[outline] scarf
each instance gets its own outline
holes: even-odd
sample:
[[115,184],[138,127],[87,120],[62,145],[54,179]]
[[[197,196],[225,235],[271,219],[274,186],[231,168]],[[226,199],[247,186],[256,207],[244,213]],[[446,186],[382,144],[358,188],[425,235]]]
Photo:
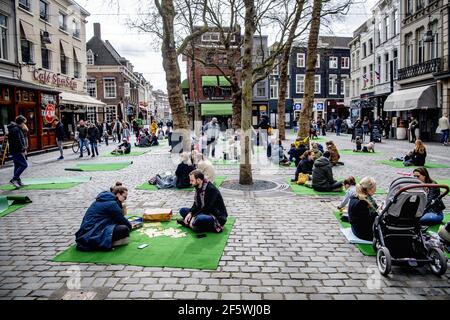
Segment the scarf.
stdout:
[[[201,188],[196,188],[196,193],[194,201],[196,206],[202,209],[204,208],[205,204],[205,195],[207,186],[209,181],[205,178],[203,181],[202,186]],[[210,214],[208,215],[212,216],[214,219],[214,228],[217,233],[223,231],[223,227],[214,215]],[[200,198],[200,205],[198,202],[198,198]],[[203,214],[208,214],[208,213],[203,212]],[[199,195],[200,197],[197,196]]]

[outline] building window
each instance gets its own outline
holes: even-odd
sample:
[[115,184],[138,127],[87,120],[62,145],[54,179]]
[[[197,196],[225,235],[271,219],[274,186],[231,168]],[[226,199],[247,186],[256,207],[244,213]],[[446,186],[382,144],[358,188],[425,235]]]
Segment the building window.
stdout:
[[388,14],[387,17],[386,15],[384,19],[385,29],[385,39],[387,40],[391,38],[393,36],[390,33],[390,20]]
[[104,97],[107,98],[116,98],[116,82],[115,78],[105,78],[104,81]]
[[[60,55],[60,57],[61,73],[64,74],[68,74],[67,67],[67,57],[62,53]],[[63,52],[64,51],[60,51],[62,52]]]
[[344,69],[349,69],[350,66],[349,65],[350,60],[349,57],[341,57],[341,68]]
[[399,32],[398,22],[399,22],[398,18],[399,18],[398,14],[398,10],[395,10],[393,14],[393,34],[394,36],[398,34]]
[[59,12],[59,28],[62,30],[67,30],[67,15],[61,12]]
[[405,36],[405,40],[406,50],[405,54],[406,54],[405,60],[406,64],[406,67],[414,65],[413,64],[413,55],[414,47],[412,41],[412,34],[410,34]]
[[304,93],[305,77],[305,75],[303,74],[297,74],[296,77],[296,93]]
[[371,38],[370,40],[369,38],[368,45],[369,54],[372,54],[374,51],[373,43],[373,39]]
[[425,5],[425,1],[423,0],[416,0],[416,7],[417,11],[422,9],[422,7],[423,9]]
[[316,94],[320,94],[321,92],[321,76],[319,75],[315,75],[314,84],[314,93]]
[[396,80],[398,76],[398,52],[396,48],[393,52],[393,67],[394,77],[393,75],[394,80]]
[[360,53],[358,49],[356,52],[356,62],[355,60],[356,64],[356,69],[359,69],[360,67]]
[[320,54],[317,54],[317,58],[315,68],[320,68]]
[[407,15],[411,15],[413,12],[413,0],[406,0],[406,13]]
[[417,45],[417,63],[423,63],[425,60],[425,47],[423,37],[424,39],[424,28],[420,28],[416,33]]
[[207,42],[218,42],[219,40],[219,33],[206,33],[202,35],[202,41]]
[[348,80],[348,76],[344,75],[341,75],[341,80],[340,85],[341,85],[340,89],[340,94],[345,97],[350,97],[350,84]]
[[78,20],[74,19],[72,22],[73,28],[72,26],[73,36],[78,38],[80,37],[81,27],[80,22]]
[[81,68],[81,64],[76,59],[75,57],[74,59],[74,78],[78,79],[81,78],[81,74],[80,70]]
[[7,28],[7,17],[4,15],[0,14],[0,59],[6,60],[8,58],[7,33],[8,29]]
[[117,110],[116,106],[106,106],[106,119],[107,123],[112,123],[112,121],[116,119],[116,114]]
[[330,74],[329,77],[329,94],[332,95],[337,95],[338,91],[337,78],[337,76],[333,74]]
[[379,45],[383,42],[382,33],[382,25],[381,21],[380,21],[377,26],[377,30],[378,44]]
[[96,79],[88,79],[87,82],[87,93],[92,97],[97,98],[97,84]]
[[432,32],[433,36],[433,41],[428,43],[429,49],[429,55],[430,59],[433,59],[438,58],[438,37],[437,22],[431,24],[429,28]]
[[33,43],[25,39],[21,39],[21,48],[22,58],[22,62],[27,63],[34,62],[34,50]]
[[363,43],[363,58],[367,57],[367,50],[366,43]]
[[274,61],[274,66],[272,70],[271,75],[277,76],[278,74],[279,76],[279,68],[280,66],[278,61],[276,61],[278,60]]
[[363,88],[366,88],[368,80],[367,69],[367,67],[363,67]]
[[278,81],[274,79],[271,79],[270,82],[270,99],[278,99]]
[[385,82],[389,81],[390,72],[390,68],[389,55],[387,52],[384,57],[384,80]]
[[266,90],[265,82],[258,82],[256,85],[256,96],[261,97],[267,96],[266,95],[266,93],[265,88]]
[[300,68],[304,68],[305,66],[305,54],[303,53],[297,53],[297,67]]
[[359,96],[360,92],[360,78],[357,78],[356,81],[356,95],[354,96]]
[[50,51],[46,48],[42,46],[41,49],[42,67],[42,68],[47,69],[51,69],[50,60],[51,62],[51,55]]
[[370,72],[369,77],[370,75],[370,86],[373,86],[374,84],[374,64],[370,64],[369,66]]
[[337,69],[338,67],[338,57],[330,57],[329,60],[329,68],[332,69]]
[[48,3],[44,1],[40,0],[40,19],[47,21],[48,21]]
[[356,66],[355,59],[355,53],[352,53],[351,64],[351,69],[352,71],[355,70],[355,64]]
[[92,51],[90,50],[88,50],[86,54],[87,56],[87,65],[94,65],[94,55]]
[[30,11],[31,9],[31,0],[19,0],[19,7],[25,9],[25,10]]
[[96,107],[92,106],[87,106],[87,121],[88,121],[95,124],[97,120],[96,117]]

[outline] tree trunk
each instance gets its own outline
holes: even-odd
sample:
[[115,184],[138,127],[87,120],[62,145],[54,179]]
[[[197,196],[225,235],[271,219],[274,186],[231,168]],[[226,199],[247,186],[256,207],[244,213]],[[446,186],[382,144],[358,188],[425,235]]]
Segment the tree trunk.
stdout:
[[286,96],[288,81],[288,77],[287,73],[289,65],[289,60],[291,52],[292,45],[295,38],[295,34],[303,11],[305,0],[297,1],[296,13],[292,24],[289,31],[289,35],[282,55],[282,60],[280,66],[279,90],[278,105],[277,109],[278,117],[278,133],[281,140],[286,140],[285,125],[285,108]]
[[253,38],[255,31],[255,13],[254,0],[245,0],[245,21],[244,44],[244,51],[242,63],[243,67],[242,78],[243,78],[242,91],[242,95],[241,132],[241,158],[239,182],[243,185],[249,185],[253,184],[252,173],[250,159],[251,128],[252,104],[252,99],[253,67],[252,62]]
[[298,137],[304,139],[309,136],[310,126],[310,122],[312,119],[312,110],[314,99],[314,85],[315,67],[317,59],[317,48],[320,26],[320,19],[322,8],[322,0],[314,0],[313,6],[311,27],[308,40],[306,72],[305,79],[305,91],[302,109],[300,113]]
[[175,10],[172,0],[161,0],[161,14],[164,26],[163,31],[162,54],[164,71],[165,69],[168,98],[172,113],[174,129],[180,133],[183,137],[183,151],[190,151],[190,141],[187,114],[183,98],[181,87],[181,75],[178,61],[178,57],[174,37],[174,24]]
[[197,81],[196,80],[196,71],[195,50],[195,45],[194,41],[191,42],[192,56],[191,71],[192,75],[193,91],[194,111],[193,117],[194,125],[194,129],[195,137],[201,137],[202,120],[201,119],[200,107],[198,101]]
[[241,125],[241,119],[242,99],[242,92],[238,84],[236,85],[232,85],[232,108],[233,112],[232,117],[232,126],[234,130],[240,129]]

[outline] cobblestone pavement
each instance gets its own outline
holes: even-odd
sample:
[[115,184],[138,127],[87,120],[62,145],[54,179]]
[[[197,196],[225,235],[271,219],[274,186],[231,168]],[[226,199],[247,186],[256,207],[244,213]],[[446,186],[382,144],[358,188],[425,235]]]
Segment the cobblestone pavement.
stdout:
[[[56,152],[30,158],[31,164],[24,177],[68,176],[73,175],[92,176],[92,180],[69,190],[1,192],[1,194],[26,194],[32,198],[33,203],[7,216],[0,219],[0,299],[58,299],[69,290],[67,284],[74,266],[81,270],[81,288],[83,292],[98,292],[96,298],[119,299],[360,299],[450,299],[450,273],[440,278],[436,277],[427,269],[394,268],[389,279],[377,275],[375,257],[364,257],[353,245],[346,243],[331,212],[339,199],[335,197],[302,197],[294,195],[286,186],[286,179],[293,175],[294,168],[269,168],[265,165],[255,170],[255,179],[268,179],[279,183],[281,187],[275,192],[257,193],[222,190],[229,213],[237,218],[218,268],[214,271],[203,271],[187,269],[139,267],[135,266],[56,263],[50,261],[54,256],[71,245],[85,211],[99,192],[108,188],[117,180],[123,181],[131,190],[127,204],[131,211],[144,206],[169,207],[175,210],[193,201],[192,192],[184,191],[147,192],[134,189],[156,173],[175,169],[167,147],[162,147],[142,156],[132,157],[133,165],[118,172],[68,172],[63,169],[80,161],[70,150],[65,150],[66,160],[58,162]],[[375,147],[385,155],[370,157],[347,155],[341,156],[346,165],[335,168],[335,176],[344,177],[350,174],[362,177],[368,175],[376,177],[380,187],[386,189],[399,170],[374,162],[396,155],[402,155],[413,146],[405,141],[386,140]],[[431,143],[428,147],[429,160],[449,164],[450,148]],[[350,137],[329,134],[329,138],[337,142],[338,148],[351,148]],[[218,174],[226,175],[228,179],[237,179],[237,167],[218,166]],[[430,169],[434,178],[450,178],[450,169]],[[0,184],[9,182],[13,168],[0,169]],[[84,158],[82,162],[97,162],[118,161],[113,158]],[[103,146],[99,150],[104,152],[113,148]]]

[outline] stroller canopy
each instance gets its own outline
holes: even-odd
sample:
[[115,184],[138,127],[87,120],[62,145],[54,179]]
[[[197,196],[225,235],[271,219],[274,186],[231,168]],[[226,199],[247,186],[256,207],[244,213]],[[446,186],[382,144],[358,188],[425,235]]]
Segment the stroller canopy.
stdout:
[[[427,193],[425,188],[416,188],[407,190],[400,193],[395,200],[395,196],[402,188],[413,185],[419,185],[423,184],[421,181],[415,178],[406,177],[402,177],[393,181],[390,186],[387,197],[387,203],[391,203],[387,212],[388,215],[399,218],[401,214],[403,218],[419,218],[423,216],[427,201]],[[410,212],[414,209],[415,212]]]

